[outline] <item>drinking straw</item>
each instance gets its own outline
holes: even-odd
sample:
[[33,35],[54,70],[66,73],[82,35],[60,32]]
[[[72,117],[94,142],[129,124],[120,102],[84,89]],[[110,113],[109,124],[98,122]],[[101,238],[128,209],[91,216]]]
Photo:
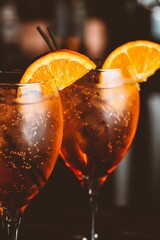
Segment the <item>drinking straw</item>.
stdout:
[[37,26],[36,28],[47,44],[49,46],[50,50],[54,51],[55,49],[54,44],[53,44],[45,33],[40,26]]
[[53,27],[47,27],[47,29],[49,33],[54,45],[57,51],[57,49],[60,49],[60,47],[58,43],[54,34],[54,32],[52,28]]

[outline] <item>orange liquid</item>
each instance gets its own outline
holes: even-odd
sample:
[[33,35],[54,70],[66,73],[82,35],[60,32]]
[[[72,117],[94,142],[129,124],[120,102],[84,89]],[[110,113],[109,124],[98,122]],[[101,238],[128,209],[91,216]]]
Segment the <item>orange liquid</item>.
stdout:
[[13,105],[5,103],[0,103],[0,177],[0,201],[2,207],[11,208],[19,208],[29,203],[29,202],[39,191],[43,187],[50,175],[56,162],[61,142],[62,132],[62,117],[60,105],[60,99],[57,98],[52,100],[42,100],[42,101],[30,104],[24,104],[14,103]]
[[74,85],[62,91],[62,103],[64,111],[64,130],[61,151],[61,155],[67,166],[71,168],[79,180],[88,179],[101,179],[105,182],[106,177],[114,170],[125,155],[131,144],[136,131],[139,114],[139,92],[137,86],[126,84],[127,85],[122,85],[117,88],[113,88],[105,89],[101,88],[85,87]]

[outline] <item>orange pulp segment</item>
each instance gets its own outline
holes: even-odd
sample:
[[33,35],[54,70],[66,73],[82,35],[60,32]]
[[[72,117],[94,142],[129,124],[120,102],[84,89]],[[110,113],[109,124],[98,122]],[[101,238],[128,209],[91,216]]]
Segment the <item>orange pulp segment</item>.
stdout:
[[74,82],[80,78],[92,69],[94,69],[96,66],[88,57],[78,52],[66,49],[60,49],[62,50],[57,50],[53,52],[51,52],[41,57],[30,65],[27,69],[22,77],[21,82],[22,83],[40,82],[44,82],[52,79],[55,80],[59,90],[61,90],[66,87],[70,85]]
[[147,80],[148,77],[154,74],[156,70],[160,69],[160,44],[156,43],[146,40],[136,40],[138,41],[133,41],[126,43],[119,47],[114,50],[109,55],[106,59],[102,67],[103,68],[117,68],[121,67],[132,66],[132,70],[133,68],[135,70],[131,72],[134,73],[139,82],[143,82]]

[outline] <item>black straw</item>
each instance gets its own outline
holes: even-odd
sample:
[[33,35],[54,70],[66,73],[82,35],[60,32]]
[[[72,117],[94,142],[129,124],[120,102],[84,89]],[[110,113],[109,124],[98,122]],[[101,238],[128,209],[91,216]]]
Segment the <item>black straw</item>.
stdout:
[[47,29],[49,33],[54,45],[57,51],[57,49],[60,49],[60,47],[57,41],[52,28],[51,27],[47,27]]
[[53,44],[48,37],[44,32],[40,26],[37,26],[37,29],[38,31],[41,35],[47,44],[49,46],[50,50],[54,51],[55,49],[54,45]]

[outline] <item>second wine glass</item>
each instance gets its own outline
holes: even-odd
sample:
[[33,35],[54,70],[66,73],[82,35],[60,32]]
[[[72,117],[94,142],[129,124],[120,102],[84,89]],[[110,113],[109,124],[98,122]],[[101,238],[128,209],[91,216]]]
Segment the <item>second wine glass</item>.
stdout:
[[97,239],[98,235],[95,230],[96,197],[101,187],[108,177],[115,169],[124,157],[130,147],[136,131],[139,115],[139,86],[136,80],[130,77],[129,68],[125,69],[121,69],[95,70],[90,72],[76,83],[61,92],[61,96],[64,115],[64,130],[61,151],[61,156],[66,164],[74,173],[80,182],[83,188],[87,189],[92,209],[91,231],[88,239],[93,240]]

